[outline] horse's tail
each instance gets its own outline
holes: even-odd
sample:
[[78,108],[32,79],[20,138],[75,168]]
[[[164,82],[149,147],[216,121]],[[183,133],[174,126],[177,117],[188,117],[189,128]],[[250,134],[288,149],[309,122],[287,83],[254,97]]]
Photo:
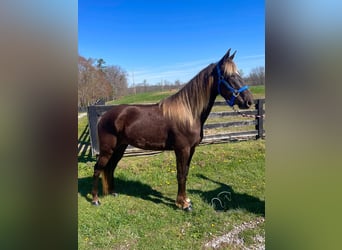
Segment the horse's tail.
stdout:
[[113,191],[113,177],[114,167],[112,163],[112,162],[111,158],[108,163],[102,172],[102,189],[103,195],[108,195],[110,191]]

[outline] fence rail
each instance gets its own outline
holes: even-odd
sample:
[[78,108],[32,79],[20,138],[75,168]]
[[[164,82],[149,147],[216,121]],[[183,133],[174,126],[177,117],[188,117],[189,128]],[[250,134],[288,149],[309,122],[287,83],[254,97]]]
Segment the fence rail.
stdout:
[[[229,141],[246,140],[263,138],[265,137],[264,122],[265,108],[264,110],[265,99],[257,99],[255,102],[255,109],[243,111],[243,114],[249,117],[248,121],[237,112],[233,111],[215,112],[211,112],[208,121],[212,118],[237,117],[241,117],[241,120],[237,121],[223,122],[209,123],[204,125],[204,130],[217,129],[224,129],[233,127],[254,126],[254,129],[244,131],[232,132],[228,130],[223,131],[212,134],[207,134],[204,131],[204,136],[201,144],[216,143]],[[91,147],[91,153],[94,157],[98,152],[98,145],[96,131],[97,121],[102,114],[112,108],[114,106],[100,105],[92,105],[88,107],[88,118],[89,132]],[[128,146],[124,156],[130,156],[152,154],[158,153],[161,151],[152,151],[139,149],[131,146]],[[214,106],[226,105],[225,102],[215,102]]]

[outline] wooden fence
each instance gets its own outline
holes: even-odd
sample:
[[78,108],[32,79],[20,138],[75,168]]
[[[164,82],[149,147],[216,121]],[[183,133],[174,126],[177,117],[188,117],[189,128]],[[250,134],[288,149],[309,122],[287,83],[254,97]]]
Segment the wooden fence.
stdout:
[[[255,102],[255,110],[245,110],[240,113],[236,111],[215,112],[211,112],[205,125],[204,126],[204,136],[201,144],[216,143],[231,141],[246,140],[264,138],[265,134],[264,126],[265,112],[264,103],[265,105],[265,99],[257,99]],[[113,106],[99,105],[93,105],[88,107],[88,115],[89,133],[91,145],[91,152],[94,157],[98,153],[98,145],[96,131],[97,122],[99,117]],[[143,155],[157,153],[161,151],[152,151],[144,150],[129,146],[124,154],[127,156],[132,155]],[[234,121],[210,123],[207,122],[212,118],[216,119],[221,118],[227,118],[227,120],[235,116]],[[232,132],[230,128],[237,127],[246,127],[248,126],[254,128],[252,129]],[[219,106],[226,105],[226,102],[215,102],[214,106]],[[215,129],[222,132],[206,133],[207,130],[216,130]]]

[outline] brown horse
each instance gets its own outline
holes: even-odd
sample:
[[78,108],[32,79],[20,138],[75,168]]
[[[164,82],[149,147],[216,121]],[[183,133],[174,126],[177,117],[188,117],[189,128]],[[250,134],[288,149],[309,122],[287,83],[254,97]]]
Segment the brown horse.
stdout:
[[230,106],[236,104],[242,109],[249,108],[253,103],[252,95],[244,84],[233,61],[236,51],[230,56],[230,49],[217,64],[211,64],[197,74],[194,78],[175,94],[162,100],[158,104],[144,105],[117,105],[102,115],[98,122],[99,155],[94,168],[92,196],[93,196],[92,204],[99,205],[98,192],[98,182],[100,173],[102,173],[103,195],[109,194],[116,195],[114,191],[114,171],[126,148],[129,144],[136,147],[149,150],[174,150],[176,157],[178,189],[176,200],[176,206],[187,211],[192,209],[191,203],[186,194],[186,182],[190,163],[196,147],[201,141],[203,137],[203,126],[211,110],[217,95],[221,94]]

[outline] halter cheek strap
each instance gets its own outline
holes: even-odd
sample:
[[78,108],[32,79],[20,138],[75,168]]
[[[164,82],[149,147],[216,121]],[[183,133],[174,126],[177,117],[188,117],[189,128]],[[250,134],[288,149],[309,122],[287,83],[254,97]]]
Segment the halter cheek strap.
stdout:
[[232,92],[232,95],[230,100],[225,99],[227,104],[232,107],[234,104],[236,97],[239,96],[240,93],[248,89],[248,87],[247,85],[242,87],[239,89],[234,89],[229,82],[226,81],[221,73],[218,65],[215,67],[217,68],[218,78],[218,93],[223,97],[224,97],[221,92],[221,84],[224,84],[225,87]]

